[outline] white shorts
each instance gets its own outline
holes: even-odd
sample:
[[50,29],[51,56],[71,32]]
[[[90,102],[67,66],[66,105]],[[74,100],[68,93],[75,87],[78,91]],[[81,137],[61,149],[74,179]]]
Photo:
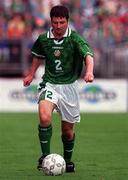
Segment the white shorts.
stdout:
[[77,85],[77,81],[73,82],[75,83],[67,84],[60,84],[62,85],[56,84],[46,83],[46,87],[39,92],[39,100],[47,100],[55,104],[56,105],[56,109],[59,113],[63,121],[66,121],[71,123],[80,122],[80,113],[79,98],[79,94]]

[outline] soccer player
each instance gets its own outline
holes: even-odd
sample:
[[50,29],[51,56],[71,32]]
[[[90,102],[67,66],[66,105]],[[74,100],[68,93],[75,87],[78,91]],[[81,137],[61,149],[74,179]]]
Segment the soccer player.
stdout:
[[39,159],[37,168],[40,170],[42,167],[42,162],[44,158],[50,153],[50,143],[52,135],[52,114],[55,108],[59,112],[61,119],[61,125],[62,135],[61,137],[63,145],[63,155],[66,162],[66,172],[75,172],[75,165],[72,161],[72,156],[75,140],[75,132],[74,127],[75,123],[80,121],[79,96],[77,85],[77,80],[80,76],[82,69],[84,63],[86,70],[84,77],[85,82],[93,82],[94,78],[93,72],[94,64],[93,57],[93,53],[90,47],[86,41],[76,32],[69,28],[69,12],[66,7],[61,5],[57,5],[52,8],[50,12],[51,23],[51,27],[49,31],[43,34],[39,35],[38,39],[34,43],[32,49],[33,59],[29,74],[23,80],[24,86],[28,86],[32,81],[34,77],[36,71],[44,59],[45,65],[45,72],[42,76],[42,81],[39,85],[39,116],[40,122],[38,128],[39,137],[42,153],[41,157]]

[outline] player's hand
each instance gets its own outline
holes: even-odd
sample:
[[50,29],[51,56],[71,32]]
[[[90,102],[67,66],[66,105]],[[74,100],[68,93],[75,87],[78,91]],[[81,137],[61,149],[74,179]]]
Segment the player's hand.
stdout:
[[25,86],[29,86],[31,83],[33,79],[33,76],[31,75],[26,76],[23,80],[23,85]]
[[89,72],[87,72],[84,77],[84,79],[86,83],[91,82],[93,82],[94,78],[94,77],[93,73]]

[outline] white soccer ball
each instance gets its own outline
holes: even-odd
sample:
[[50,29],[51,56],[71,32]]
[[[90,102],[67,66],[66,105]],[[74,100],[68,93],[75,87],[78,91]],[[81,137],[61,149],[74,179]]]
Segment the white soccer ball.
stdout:
[[62,156],[58,154],[52,153],[54,154],[50,154],[45,157],[42,164],[42,169],[45,175],[54,176],[62,175],[65,171],[66,167],[66,163]]

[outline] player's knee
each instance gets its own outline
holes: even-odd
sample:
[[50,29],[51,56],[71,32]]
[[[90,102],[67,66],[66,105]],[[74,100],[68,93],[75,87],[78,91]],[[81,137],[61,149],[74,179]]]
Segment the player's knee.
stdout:
[[64,132],[62,133],[65,138],[69,140],[72,140],[74,136],[74,132],[71,130],[64,130],[66,131],[62,131]]
[[63,122],[62,127],[62,137],[63,135],[66,139],[70,140],[73,139],[74,135],[74,130],[73,126],[74,128],[73,124],[67,123],[68,122]]
[[51,123],[51,115],[47,113],[40,113],[40,125],[41,123],[42,127],[46,127],[50,125]]

